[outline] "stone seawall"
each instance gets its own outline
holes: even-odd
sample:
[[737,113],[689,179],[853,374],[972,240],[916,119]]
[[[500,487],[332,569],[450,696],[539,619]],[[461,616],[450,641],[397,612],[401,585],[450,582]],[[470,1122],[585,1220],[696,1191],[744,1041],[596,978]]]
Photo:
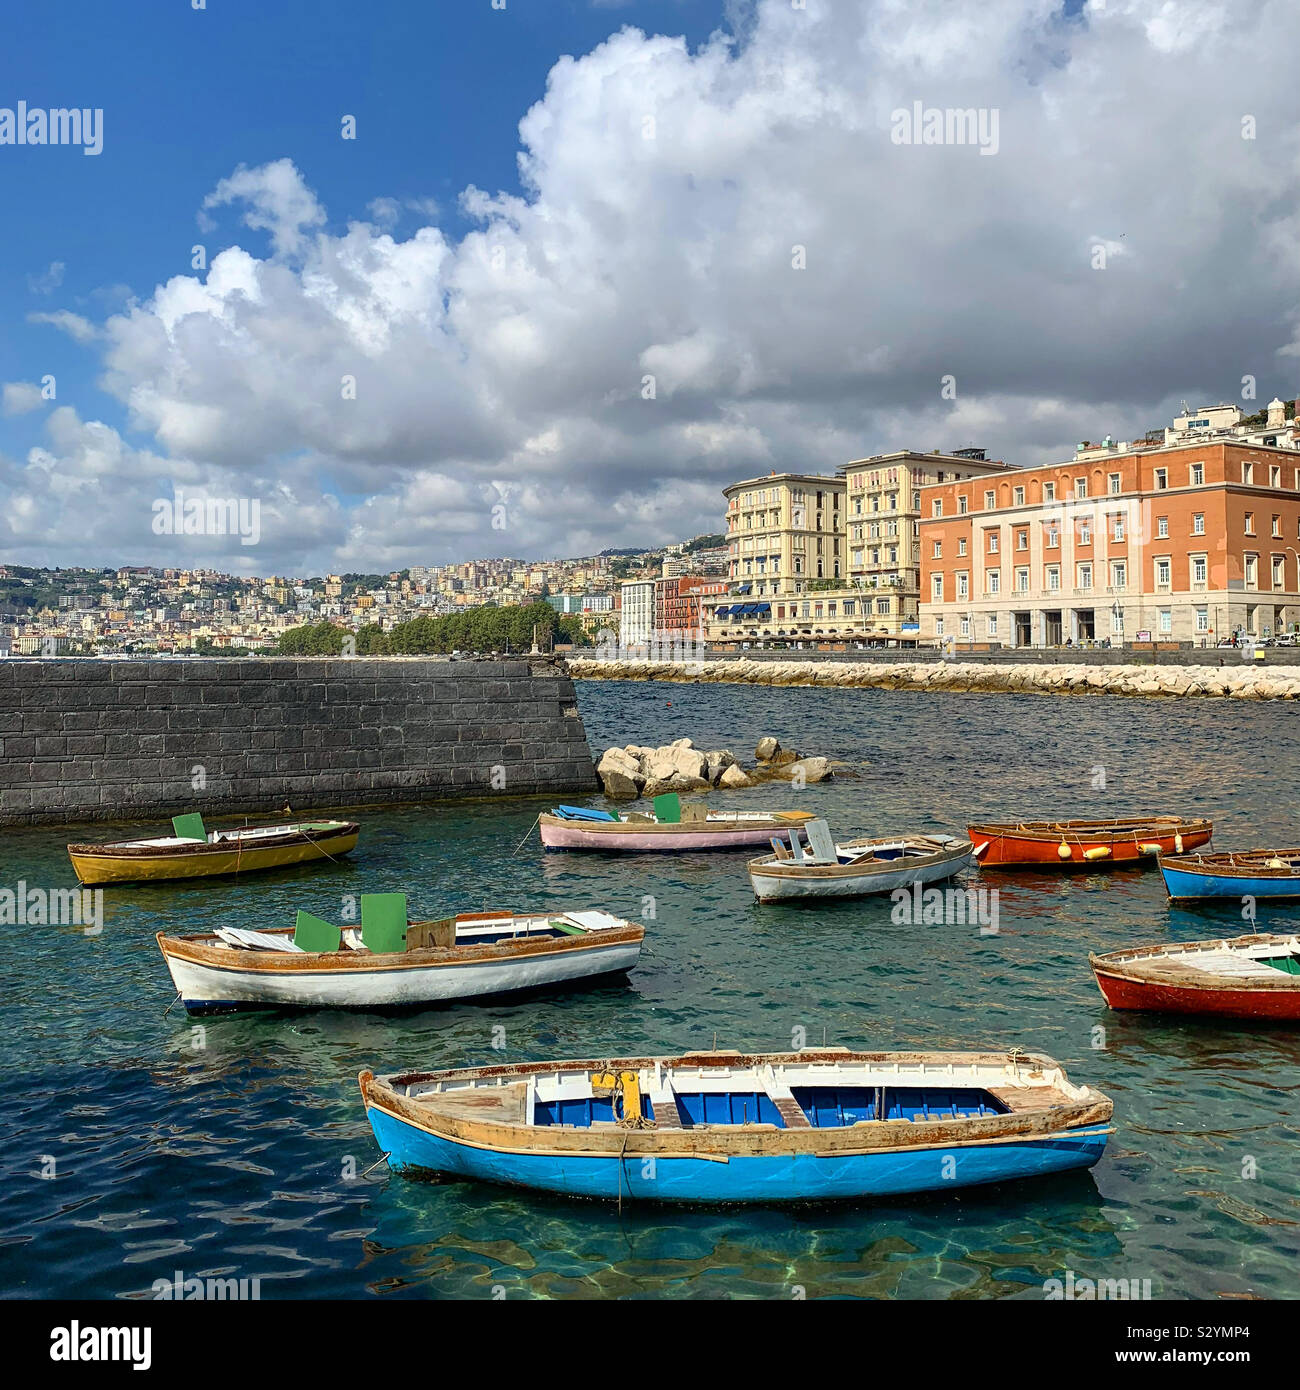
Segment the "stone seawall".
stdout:
[[521,659],[461,661],[412,657],[333,659],[44,660],[16,658],[0,661],[0,824],[165,816],[187,811],[255,813],[394,803],[599,790],[570,675],[561,663]]
[[810,663],[773,660],[722,659],[699,662],[645,661],[607,661],[573,657],[568,666],[574,679],[656,680],[690,683],[749,683],[761,685],[839,687],[989,693],[1087,694],[1169,697],[1206,696],[1243,699],[1300,699],[1300,671],[1263,670],[1236,659],[1223,665],[1156,667],[1147,665],[1035,664],[991,666],[961,661]]

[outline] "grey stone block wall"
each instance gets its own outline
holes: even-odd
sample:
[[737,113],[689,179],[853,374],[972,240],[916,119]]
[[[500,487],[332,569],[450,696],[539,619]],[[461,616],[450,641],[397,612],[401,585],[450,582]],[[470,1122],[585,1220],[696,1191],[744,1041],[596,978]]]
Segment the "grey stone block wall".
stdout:
[[509,797],[599,789],[568,671],[561,664],[524,659],[457,661],[420,657],[157,660],[0,659],[0,824],[75,822],[79,820],[165,816],[191,811],[246,813],[435,800]]

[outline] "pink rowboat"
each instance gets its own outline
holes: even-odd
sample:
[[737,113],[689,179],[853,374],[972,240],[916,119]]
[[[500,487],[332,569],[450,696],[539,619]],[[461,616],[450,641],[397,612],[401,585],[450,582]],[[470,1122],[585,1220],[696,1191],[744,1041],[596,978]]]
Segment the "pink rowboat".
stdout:
[[542,814],[539,819],[541,842],[546,849],[629,852],[676,852],[767,845],[772,837],[813,819],[813,813],[800,811],[709,811],[688,805],[682,808],[680,820],[663,820],[650,813],[595,813],[588,809],[561,807],[555,812]]

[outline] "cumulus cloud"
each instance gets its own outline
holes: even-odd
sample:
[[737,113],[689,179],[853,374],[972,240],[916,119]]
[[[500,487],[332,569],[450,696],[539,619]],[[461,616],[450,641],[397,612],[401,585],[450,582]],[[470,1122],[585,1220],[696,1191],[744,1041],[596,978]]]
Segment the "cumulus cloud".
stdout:
[[0,390],[0,413],[7,417],[12,417],[28,413],[39,408],[43,400],[40,387],[34,383],[22,382],[4,383]]
[[[1247,13],[1207,0],[1116,0],[1067,19],[1056,0],[1020,0],[974,9],[937,0],[765,1],[730,6],[732,27],[693,51],[682,40],[623,29],[585,56],[560,58],[519,128],[522,196],[467,187],[459,203],[473,230],[449,237],[432,211],[380,198],[363,221],[329,222],[305,171],[287,159],[233,173],[204,201],[205,218],[233,208],[254,236],[214,257],[206,277],[174,276],[104,324],[104,383],[162,455],[226,479],[282,480],[310,524],[267,543],[279,569],[310,545],[310,568],[376,568],[505,552],[533,556],[668,539],[720,526],[723,484],[781,467],[821,470],[882,450],[983,444],[1014,463],[1065,457],[1081,437],[1130,437],[1168,417],[1183,397],[1231,397],[1249,373],[1268,395],[1293,393],[1300,328],[1300,161],[1284,0],[1267,0]],[[915,105],[998,114],[997,155],[962,145],[893,142],[891,113]],[[504,482],[506,531],[492,528]]]
[[[245,206],[241,221],[250,228],[269,231],[274,251],[285,256],[297,254],[303,247],[307,230],[325,224],[325,212],[307,187],[290,159],[284,158],[256,168],[240,165],[231,176],[221,181],[201,206],[205,214],[211,209],[239,202]],[[212,218],[204,217],[200,223],[208,230],[214,225]]]

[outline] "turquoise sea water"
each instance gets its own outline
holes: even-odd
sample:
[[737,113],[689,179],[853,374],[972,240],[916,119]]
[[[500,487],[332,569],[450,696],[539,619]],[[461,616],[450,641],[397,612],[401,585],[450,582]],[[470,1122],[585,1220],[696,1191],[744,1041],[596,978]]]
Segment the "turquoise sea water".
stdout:
[[[974,926],[894,926],[887,900],[792,908],[754,905],[741,852],[656,859],[543,854],[534,835],[514,854],[543,802],[367,811],[360,850],[338,868],[288,870],[236,882],[113,889],[99,936],[71,927],[2,927],[3,1035],[0,1051],[0,1293],[29,1297],[150,1297],[153,1281],[174,1276],[259,1279],[261,1297],[684,1297],[1041,1298],[1047,1278],[1150,1279],[1153,1298],[1295,1297],[1300,1246],[1300,1030],[1110,1014],[1090,978],[1087,951],[1248,931],[1235,910],[1170,910],[1157,873],[971,876],[1000,890],[1000,933],[982,937]],[[797,1028],[811,1041],[870,1047],[1021,1048],[1048,1053],[1114,1098],[1117,1130],[1098,1168],[1062,1178],[879,1204],[697,1210],[573,1202],[473,1184],[358,1175],[379,1157],[355,1089],[357,1071],[501,1061],[492,1039],[504,1027],[507,1059],[537,1059],[711,1046],[787,1049]],[[578,696],[592,746],[682,738],[750,757],[760,734],[850,764],[837,781],[795,793],[780,787],[712,797],[714,805],[798,804],[825,812],[838,834],[962,828],[971,817],[1122,814],[1154,809],[1213,815],[1217,847],[1300,842],[1295,797],[1297,711],[1282,705],[581,682]],[[154,931],[283,924],[298,906],[335,917],[344,894],[404,889],[414,915],[534,904],[602,907],[648,920],[648,951],[627,982],[563,995],[397,1016],[318,1014],[189,1020],[176,1008]],[[8,830],[0,841],[0,884],[72,885],[62,831]],[[1300,907],[1265,910],[1256,930],[1293,929]]]

